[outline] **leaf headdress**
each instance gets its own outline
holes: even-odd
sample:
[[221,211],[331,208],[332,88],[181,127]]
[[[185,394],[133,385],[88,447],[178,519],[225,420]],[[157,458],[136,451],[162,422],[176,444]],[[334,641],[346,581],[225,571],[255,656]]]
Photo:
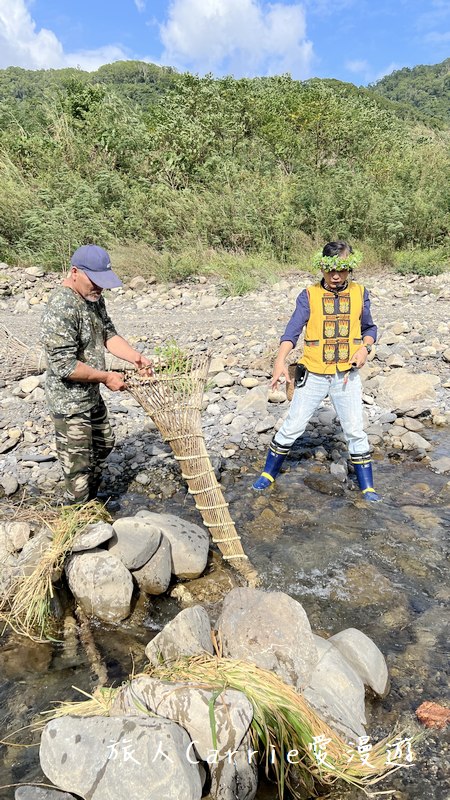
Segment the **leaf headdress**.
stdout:
[[338,255],[330,256],[323,256],[322,251],[318,251],[313,258],[313,267],[315,271],[325,270],[326,271],[330,271],[334,269],[341,270],[348,270],[350,271],[356,268],[362,262],[362,255],[359,251],[355,251],[344,257]]

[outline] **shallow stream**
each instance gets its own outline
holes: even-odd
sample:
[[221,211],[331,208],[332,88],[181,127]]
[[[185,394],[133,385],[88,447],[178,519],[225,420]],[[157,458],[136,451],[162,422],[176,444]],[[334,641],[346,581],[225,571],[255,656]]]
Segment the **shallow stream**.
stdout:
[[[222,483],[247,554],[262,575],[262,588],[285,591],[304,605],[314,632],[327,636],[349,627],[359,628],[375,641],[387,658],[392,686],[386,699],[367,698],[367,732],[375,742],[398,726],[410,735],[419,729],[413,712],[425,699],[448,704],[448,631],[446,627],[446,605],[450,596],[445,547],[450,525],[450,483],[448,477],[435,474],[421,462],[397,462],[385,458],[375,464],[377,490],[383,495],[384,503],[367,505],[356,491],[342,490],[342,495],[332,495],[326,469],[312,461],[295,460],[266,495],[255,495],[248,489],[257,467],[226,472]],[[73,686],[91,692],[93,685],[84,651],[61,645],[34,644],[8,633],[0,641],[0,737],[30,723],[37,713],[50,708],[55,701],[82,699]],[[175,598],[139,599],[131,618],[117,627],[95,624],[93,628],[96,643],[106,663],[110,682],[116,684],[144,664],[144,646],[180,608]],[[395,790],[394,800],[448,800],[448,745],[442,732],[433,732],[418,746],[413,765],[389,777],[377,788]],[[0,786],[45,780],[38,765],[38,735],[25,731],[14,737],[17,743],[33,743],[27,748],[0,745]],[[180,490],[170,500],[149,502],[144,495],[124,495],[120,515],[133,513],[141,507],[167,511],[200,522],[190,499]],[[434,432],[434,454],[449,454],[450,430]],[[364,798],[362,791],[334,788],[329,796],[332,800]],[[257,800],[276,800],[275,787],[262,784]],[[1,800],[14,798],[14,788],[0,788]]]

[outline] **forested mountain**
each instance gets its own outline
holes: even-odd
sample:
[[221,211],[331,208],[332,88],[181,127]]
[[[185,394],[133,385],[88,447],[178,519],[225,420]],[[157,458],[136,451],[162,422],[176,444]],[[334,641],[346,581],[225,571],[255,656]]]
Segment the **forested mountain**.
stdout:
[[0,71],[0,102],[12,97],[21,101],[30,98],[42,98],[48,91],[53,93],[75,82],[81,85],[112,85],[120,95],[144,104],[152,101],[173,83],[176,73],[173,69],[139,61],[120,61],[101,66],[96,72],[86,72],[73,68],[41,70],[28,70],[18,67],[10,67]]
[[443,121],[450,125],[450,57],[437,65],[422,65],[411,68],[404,68],[387,75],[370,88],[387,98],[396,102],[410,104],[429,117]]
[[235,254],[296,264],[308,248],[338,235],[367,244],[385,257],[396,248],[440,246],[448,238],[450,186],[449,129],[430,125],[374,92],[335,81],[295,81],[287,76],[251,79],[201,78],[138,62],[117,62],[90,74],[75,70],[28,71],[15,68],[0,71],[0,260],[61,266],[78,244],[94,240],[109,247],[118,242],[144,242],[156,253],[166,253],[175,263],[189,251],[192,264],[213,254]]

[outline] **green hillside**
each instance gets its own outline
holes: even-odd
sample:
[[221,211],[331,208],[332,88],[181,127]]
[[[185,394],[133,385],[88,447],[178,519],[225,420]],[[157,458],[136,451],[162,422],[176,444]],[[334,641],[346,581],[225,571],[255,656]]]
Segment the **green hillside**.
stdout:
[[362,244],[378,261],[391,259],[394,249],[439,247],[448,239],[450,196],[449,130],[426,123],[426,117],[373,92],[336,81],[295,81],[287,76],[254,79],[200,78],[142,62],[117,62],[90,74],[77,70],[26,71],[15,67],[0,71],[0,260],[62,267],[77,245],[93,240],[119,251],[123,245],[166,267],[166,274],[186,274],[206,267],[246,258],[246,272],[268,263],[302,264],[322,240],[344,236]]
[[450,57],[437,65],[422,65],[411,68],[405,68],[395,71],[383,78],[371,87],[374,91],[391,100],[404,104],[408,104],[429,117],[450,124]]

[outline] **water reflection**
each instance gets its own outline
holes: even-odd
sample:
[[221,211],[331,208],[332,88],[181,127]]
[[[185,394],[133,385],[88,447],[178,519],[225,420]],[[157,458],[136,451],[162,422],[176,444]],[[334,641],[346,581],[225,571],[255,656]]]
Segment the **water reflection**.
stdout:
[[[424,700],[446,701],[448,656],[444,609],[449,596],[445,551],[450,518],[450,485],[448,477],[434,474],[420,462],[391,464],[386,458],[376,464],[377,487],[383,495],[384,503],[367,505],[356,490],[330,494],[334,487],[321,467],[307,461],[290,461],[290,471],[281,475],[267,495],[254,495],[250,490],[252,470],[227,472],[224,481],[227,498],[246,550],[263,577],[263,588],[286,591],[304,605],[314,631],[326,636],[348,627],[359,627],[376,642],[386,656],[391,676],[391,691],[386,699],[368,701],[368,732],[376,741],[398,722],[410,732],[419,729],[412,711]],[[78,698],[73,686],[89,691],[92,687],[88,666],[79,647],[70,659],[61,646],[34,645],[10,635],[3,637],[0,658],[1,735],[28,723],[35,714],[50,707],[53,701]],[[174,598],[140,599],[130,619],[117,628],[94,624],[95,641],[106,662],[111,681],[117,683],[144,663],[144,648],[149,639],[180,609]],[[443,800],[447,797],[444,770],[443,735],[432,733],[421,747],[418,761],[414,768],[389,777],[381,788],[394,788],[396,800]],[[35,746],[25,750],[1,746],[0,784],[42,779]],[[168,502],[152,502],[152,510],[165,510],[198,521],[196,511],[181,490]],[[128,495],[123,499],[122,515],[145,505],[144,497]],[[330,796],[335,800],[365,796],[360,792],[334,789]],[[276,800],[273,787],[262,786],[257,800]],[[439,449],[449,451],[450,433],[440,433]],[[11,800],[14,789],[0,790],[0,798]],[[29,733],[17,737],[30,742]]]

